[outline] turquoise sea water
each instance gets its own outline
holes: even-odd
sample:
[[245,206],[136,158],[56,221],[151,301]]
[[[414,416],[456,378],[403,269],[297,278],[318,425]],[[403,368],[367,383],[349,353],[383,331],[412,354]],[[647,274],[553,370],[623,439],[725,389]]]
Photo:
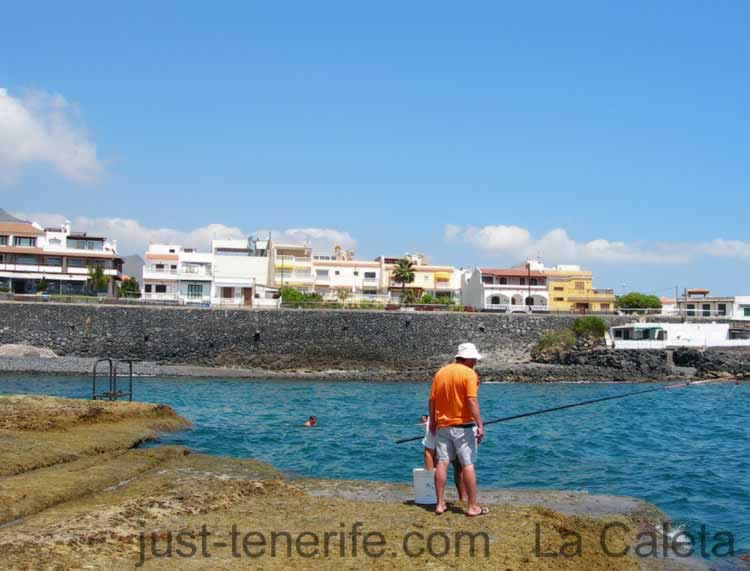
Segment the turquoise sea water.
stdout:
[[[652,502],[692,532],[706,525],[709,537],[722,530],[734,533],[737,549],[750,552],[750,458],[746,450],[750,434],[749,385],[702,385],[678,391],[658,392],[491,426],[479,451],[478,470],[480,486],[502,488],[546,488],[635,496]],[[199,452],[264,460],[293,476],[409,482],[412,468],[421,464],[421,443],[394,445],[395,439],[424,433],[417,421],[426,408],[428,384],[396,383],[166,379],[140,378],[135,381],[136,400],[169,404],[194,424],[188,431],[163,435],[160,442],[185,445]],[[524,385],[484,383],[479,392],[484,420],[578,401],[637,390],[643,387],[613,384],[564,384]],[[90,378],[28,377],[0,377],[0,394],[30,393],[89,398]],[[300,426],[310,414],[318,415],[319,426],[312,429]]]

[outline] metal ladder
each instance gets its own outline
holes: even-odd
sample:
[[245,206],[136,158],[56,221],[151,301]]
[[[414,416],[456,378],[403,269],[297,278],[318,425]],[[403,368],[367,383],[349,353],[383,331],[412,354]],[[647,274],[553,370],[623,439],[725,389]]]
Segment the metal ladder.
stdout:
[[[133,360],[119,360],[115,361],[110,358],[104,358],[96,361],[93,367],[92,378],[92,400],[108,400],[112,401],[127,397],[132,403],[133,391]],[[108,390],[97,393],[97,385],[98,369],[99,363],[108,363],[108,369],[107,373],[108,381]],[[118,390],[118,368],[121,363],[128,363],[128,391]]]

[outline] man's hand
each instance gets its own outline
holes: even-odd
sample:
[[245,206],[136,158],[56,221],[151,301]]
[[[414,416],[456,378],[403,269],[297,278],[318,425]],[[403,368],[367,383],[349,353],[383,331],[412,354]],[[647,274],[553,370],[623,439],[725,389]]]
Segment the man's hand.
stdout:
[[481,443],[482,440],[484,436],[484,427],[482,426],[477,426],[476,431],[476,437],[477,443]]

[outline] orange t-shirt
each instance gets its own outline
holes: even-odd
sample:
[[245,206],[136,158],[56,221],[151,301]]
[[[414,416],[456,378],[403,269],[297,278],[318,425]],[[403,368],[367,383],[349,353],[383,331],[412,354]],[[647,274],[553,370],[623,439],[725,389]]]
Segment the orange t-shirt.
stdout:
[[455,363],[443,367],[434,375],[430,395],[430,400],[434,401],[437,428],[441,428],[463,424],[470,423],[474,420],[469,408],[468,397],[478,397],[478,376],[474,370],[462,364]]

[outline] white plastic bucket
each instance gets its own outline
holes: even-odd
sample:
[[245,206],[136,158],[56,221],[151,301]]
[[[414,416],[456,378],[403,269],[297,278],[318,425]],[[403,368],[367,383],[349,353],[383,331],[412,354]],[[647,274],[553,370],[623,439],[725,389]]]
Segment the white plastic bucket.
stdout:
[[437,503],[434,479],[434,471],[428,471],[421,468],[415,468],[413,471],[413,475],[415,502],[417,504],[426,504],[428,505]]

